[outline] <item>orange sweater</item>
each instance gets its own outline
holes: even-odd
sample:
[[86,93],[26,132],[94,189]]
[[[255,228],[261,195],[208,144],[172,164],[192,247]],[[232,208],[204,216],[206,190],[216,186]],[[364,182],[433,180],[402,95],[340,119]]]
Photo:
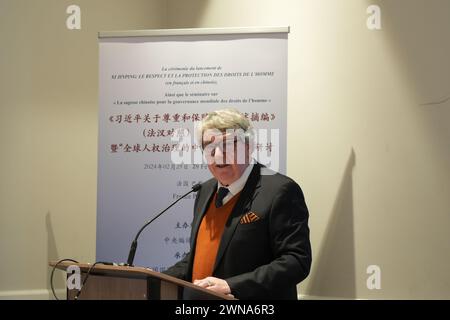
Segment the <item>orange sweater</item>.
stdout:
[[215,201],[216,193],[209,206],[206,213],[203,218],[198,231],[196,244],[194,261],[193,266],[192,281],[202,279],[208,276],[212,276],[214,266],[218,250],[226,222],[234,207],[239,197],[239,194],[236,195],[220,208],[215,208]]

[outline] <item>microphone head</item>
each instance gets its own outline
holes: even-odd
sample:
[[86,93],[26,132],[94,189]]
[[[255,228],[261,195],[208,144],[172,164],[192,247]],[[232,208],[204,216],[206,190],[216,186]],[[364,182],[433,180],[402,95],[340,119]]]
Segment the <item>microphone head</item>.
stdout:
[[200,190],[201,188],[201,184],[199,183],[197,184],[195,184],[192,188],[193,191],[196,192]]

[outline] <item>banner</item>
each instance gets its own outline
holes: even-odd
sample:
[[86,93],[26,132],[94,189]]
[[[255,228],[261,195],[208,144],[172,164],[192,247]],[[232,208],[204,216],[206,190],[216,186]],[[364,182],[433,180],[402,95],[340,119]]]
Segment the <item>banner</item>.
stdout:
[[[195,126],[211,111],[232,106],[246,115],[255,129],[255,159],[275,170],[284,173],[286,164],[287,58],[287,31],[264,32],[236,29],[232,32],[222,32],[201,29],[174,35],[170,30],[156,32],[99,34],[99,79],[100,83],[99,104],[97,237],[97,260],[121,263],[126,261],[130,245],[140,227],[196,184],[211,178],[195,133]],[[134,264],[162,271],[184,257],[189,251],[191,224],[195,194],[191,194],[157,219],[141,234]]]

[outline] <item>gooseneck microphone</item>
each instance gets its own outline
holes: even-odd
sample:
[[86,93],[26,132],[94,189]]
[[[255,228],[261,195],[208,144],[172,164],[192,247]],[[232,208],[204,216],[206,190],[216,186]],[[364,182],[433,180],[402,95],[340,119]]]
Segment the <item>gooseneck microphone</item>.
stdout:
[[188,195],[193,192],[197,192],[201,188],[201,184],[195,184],[190,191],[183,195],[174,202],[168,207],[161,212],[155,217],[146,223],[138,232],[134,240],[131,245],[127,261],[127,266],[133,266],[133,263],[137,247],[137,240],[143,230],[156,219],[179,201],[184,198]]

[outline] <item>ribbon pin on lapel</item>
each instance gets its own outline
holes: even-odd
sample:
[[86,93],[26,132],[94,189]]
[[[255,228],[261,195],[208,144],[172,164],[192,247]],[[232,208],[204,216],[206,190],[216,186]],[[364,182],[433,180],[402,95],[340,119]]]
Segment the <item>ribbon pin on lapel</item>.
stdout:
[[260,218],[256,213],[252,212],[248,212],[240,219],[240,223],[242,224],[246,224],[251,223],[260,219]]

